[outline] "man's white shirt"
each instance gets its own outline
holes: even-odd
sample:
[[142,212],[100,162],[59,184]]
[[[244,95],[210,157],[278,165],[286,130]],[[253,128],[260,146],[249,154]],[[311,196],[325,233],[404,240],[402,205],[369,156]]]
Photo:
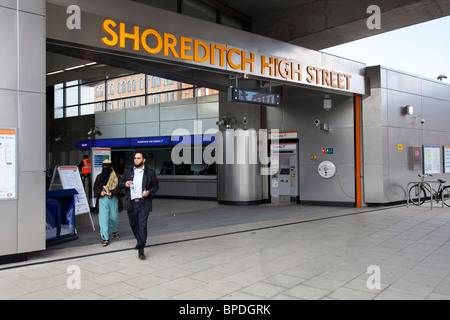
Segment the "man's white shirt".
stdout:
[[138,198],[142,198],[142,187],[144,168],[140,169],[139,169],[135,167],[134,168],[134,176],[133,180],[134,188],[130,190],[131,200]]

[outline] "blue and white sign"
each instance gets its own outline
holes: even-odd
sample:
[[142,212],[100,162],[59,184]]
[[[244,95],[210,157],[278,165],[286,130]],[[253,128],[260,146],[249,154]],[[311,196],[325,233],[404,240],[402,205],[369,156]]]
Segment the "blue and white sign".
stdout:
[[144,146],[163,146],[170,145],[170,137],[166,136],[162,137],[153,137],[135,138],[131,138],[131,146],[137,146],[135,147]]

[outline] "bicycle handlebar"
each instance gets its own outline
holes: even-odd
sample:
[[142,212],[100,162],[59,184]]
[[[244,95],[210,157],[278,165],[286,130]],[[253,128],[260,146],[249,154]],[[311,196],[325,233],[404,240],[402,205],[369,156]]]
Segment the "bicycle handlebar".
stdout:
[[426,173],[428,174],[422,174],[424,175],[418,174],[418,178],[419,176],[422,180],[423,182],[424,180],[424,178],[428,176],[430,177],[434,177],[432,176],[434,175],[430,174]]

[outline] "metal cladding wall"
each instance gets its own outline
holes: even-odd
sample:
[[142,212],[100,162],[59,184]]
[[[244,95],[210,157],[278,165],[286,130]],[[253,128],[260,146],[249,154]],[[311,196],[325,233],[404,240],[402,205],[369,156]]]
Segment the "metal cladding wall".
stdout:
[[219,203],[226,204],[257,204],[263,202],[263,180],[265,177],[260,174],[260,164],[257,159],[258,151],[258,142],[257,131],[254,129],[245,130],[241,129],[233,130],[227,130],[222,132],[223,138],[223,164],[218,165],[218,191],[217,195]]
[[3,47],[0,51],[0,111],[0,127],[17,128],[17,165],[18,169],[17,178],[17,199],[9,200],[0,200],[0,256],[12,255],[20,253],[45,249],[45,156],[46,148],[45,65],[45,0],[9,0],[0,2],[0,42]]
[[[325,92],[288,87],[283,87],[282,103],[280,107],[267,107],[267,128],[283,131],[298,131],[299,155],[299,198],[302,203],[326,203],[340,205],[353,205],[355,201],[355,183],[354,174],[355,170],[354,113],[353,96],[329,94],[332,107],[328,111],[323,108]],[[318,173],[318,167],[321,161],[331,161],[336,165],[337,173],[332,179],[324,179]],[[315,120],[319,120],[321,124],[328,124],[329,131],[321,130],[320,125],[316,125]]]
[[[382,204],[406,200],[406,187],[409,181],[418,181],[418,174],[422,173],[422,169],[416,170],[412,169],[410,154],[410,147],[422,147],[423,145],[444,146],[450,146],[450,86],[446,83],[379,66],[367,68],[367,75],[370,79],[370,95],[364,97],[363,105],[364,198],[366,203]],[[441,150],[441,174],[433,174],[433,180],[440,179],[449,180],[449,174],[443,173],[443,159]],[[414,110],[413,115],[407,115],[404,110],[405,105],[412,105]],[[421,122],[421,114],[425,122]]]

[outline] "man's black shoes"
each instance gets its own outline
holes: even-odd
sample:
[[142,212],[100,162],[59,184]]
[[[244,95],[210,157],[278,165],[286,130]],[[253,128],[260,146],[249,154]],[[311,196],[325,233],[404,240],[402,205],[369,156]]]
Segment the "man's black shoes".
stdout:
[[144,249],[145,248],[139,248],[138,255],[139,259],[144,260],[145,260],[146,256],[145,258]]

